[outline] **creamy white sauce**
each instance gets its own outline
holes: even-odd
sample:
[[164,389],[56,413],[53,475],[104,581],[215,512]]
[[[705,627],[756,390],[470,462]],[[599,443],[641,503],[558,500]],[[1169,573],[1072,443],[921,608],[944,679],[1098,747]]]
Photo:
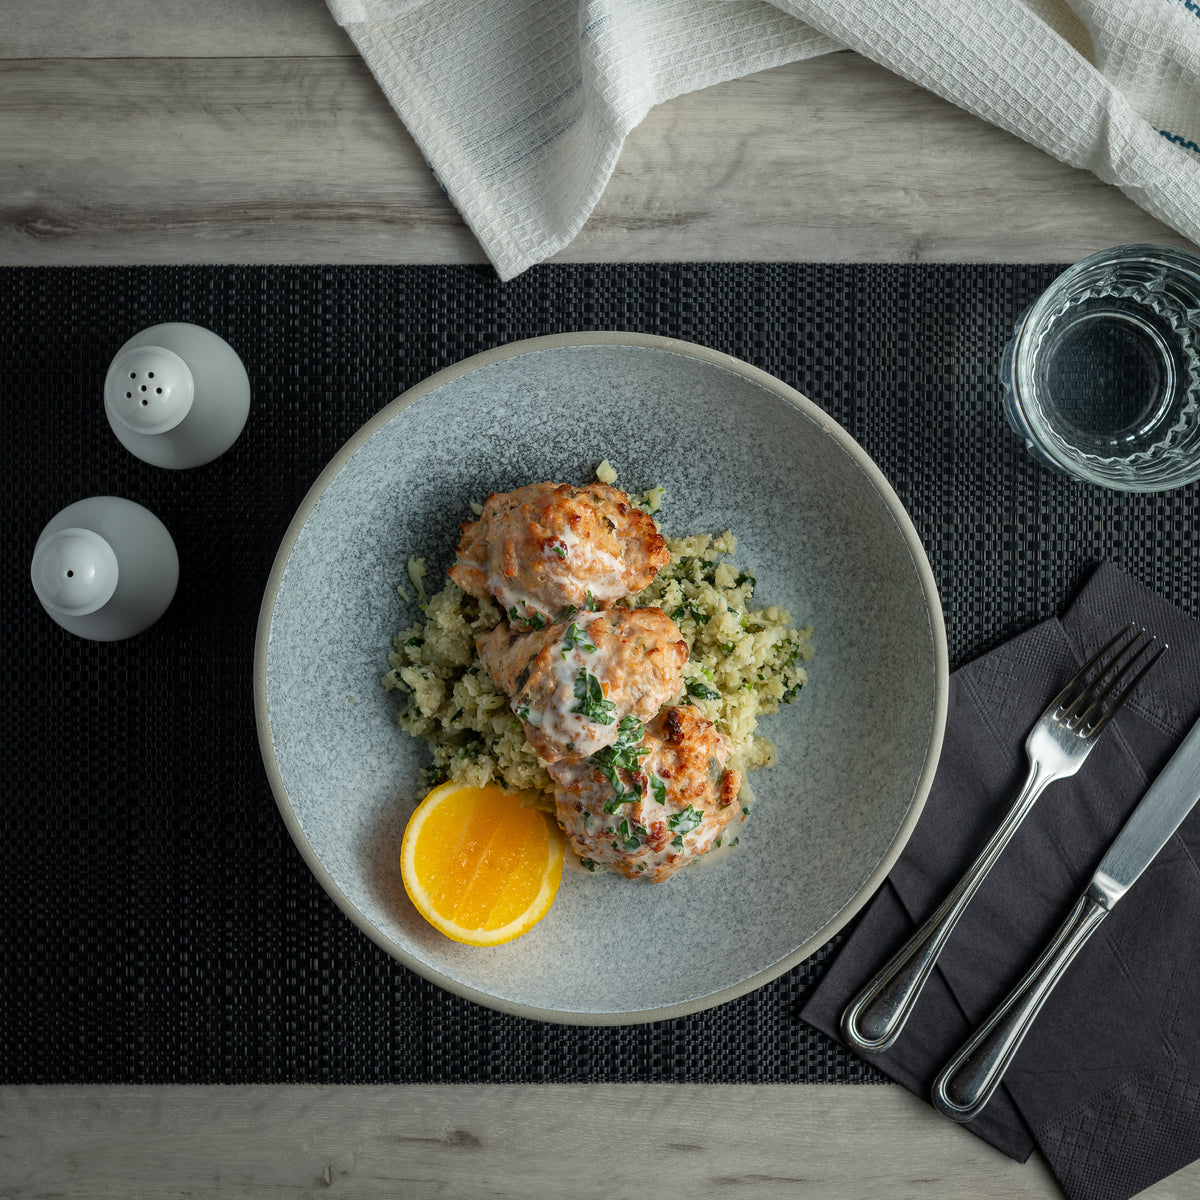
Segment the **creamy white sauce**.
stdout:
[[516,619],[533,620],[537,615],[545,616],[532,593],[509,583],[506,576],[499,572],[490,572],[488,579],[488,588],[502,606],[508,616],[513,617],[514,613]]
[[[575,711],[580,703],[575,686],[582,670],[598,678],[603,690],[607,677],[606,665],[598,652],[584,650],[578,642],[565,651],[561,639],[551,647],[553,670],[553,683],[545,702],[536,707],[529,704],[526,694],[520,691],[513,701],[513,710],[531,725],[540,727],[547,738],[565,749],[573,747],[570,752],[585,757],[610,744],[616,739],[618,728],[617,714],[613,713],[610,725],[594,721]],[[577,629],[586,630],[585,622],[577,622]]]
[[598,601],[614,601],[627,593],[622,559],[587,542],[581,542],[576,539],[568,543],[564,536],[563,541],[567,549],[566,559],[553,555],[562,566],[555,573],[560,573],[564,579],[575,579],[583,581]]
[[[565,558],[548,545],[543,553],[545,580],[539,590],[545,593],[553,590],[545,586],[549,581],[563,597],[573,597],[577,607],[584,608],[587,591],[603,606],[622,597],[627,593],[623,565],[620,558],[579,539],[569,530],[557,536],[565,553]],[[537,613],[549,619],[558,614],[549,611],[545,601],[504,574],[498,563],[492,562],[486,574],[487,587],[511,617],[515,608],[517,619],[532,619]]]

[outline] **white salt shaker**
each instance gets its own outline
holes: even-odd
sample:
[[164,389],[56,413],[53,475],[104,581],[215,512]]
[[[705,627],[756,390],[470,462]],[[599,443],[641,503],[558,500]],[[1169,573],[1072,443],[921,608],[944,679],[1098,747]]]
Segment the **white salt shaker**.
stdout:
[[113,431],[122,444],[136,456],[156,466],[177,469],[195,467],[215,459],[233,444],[243,429],[249,412],[250,386],[244,366],[235,350],[217,334],[194,324],[176,322],[152,326],[133,336],[119,349],[108,371],[104,387],[105,411]]
[[173,540],[163,523],[145,507],[120,497],[96,496],[71,504],[50,520],[36,543],[31,568],[32,584],[41,604],[54,621],[72,634],[98,641],[122,640],[146,629],[164,613],[176,591],[179,569],[178,555]]

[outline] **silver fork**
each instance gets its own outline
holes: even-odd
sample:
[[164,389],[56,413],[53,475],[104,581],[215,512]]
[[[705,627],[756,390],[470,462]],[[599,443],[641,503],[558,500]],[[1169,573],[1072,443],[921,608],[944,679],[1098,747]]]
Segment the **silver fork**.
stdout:
[[1166,648],[1162,647],[1144,662],[1156,639],[1132,622],[1113,638],[1079,672],[1052,701],[1030,731],[1024,743],[1030,771],[1013,806],[979,856],[944,901],[847,1006],[840,1027],[847,1044],[861,1053],[879,1053],[891,1048],[905,1024],[944,945],[972,897],[1039,796],[1050,783],[1077,773],[1105,727]]

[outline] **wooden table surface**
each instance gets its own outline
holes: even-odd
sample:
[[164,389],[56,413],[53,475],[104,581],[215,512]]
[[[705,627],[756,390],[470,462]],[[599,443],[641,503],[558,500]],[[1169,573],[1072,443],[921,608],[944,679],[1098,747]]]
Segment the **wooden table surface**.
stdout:
[[[618,1197],[760,1197],[1042,1200],[1062,1195],[1043,1160],[1014,1164],[898,1086],[528,1086],[343,1087],[0,1087],[0,1196],[29,1197],[365,1196]],[[322,0],[0,0],[0,265],[59,265],[154,263],[482,263],[483,256]],[[1067,261],[1119,242],[1187,243],[1118,192],[847,52],[751,76],[662,105],[631,135],[597,211],[557,261]],[[1144,1200],[1183,1200],[1200,1194],[1200,1163],[1143,1192]]]

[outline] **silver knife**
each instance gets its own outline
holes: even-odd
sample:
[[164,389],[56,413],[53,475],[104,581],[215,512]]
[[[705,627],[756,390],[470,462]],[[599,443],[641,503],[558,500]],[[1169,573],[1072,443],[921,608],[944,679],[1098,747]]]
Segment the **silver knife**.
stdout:
[[1200,721],[1197,722],[1134,810],[1104,856],[1088,886],[1044,952],[1002,1004],[940,1072],[933,1085],[932,1103],[942,1114],[960,1123],[974,1119],[990,1099],[1046,998],[1096,927],[1159,853],[1200,798]]

